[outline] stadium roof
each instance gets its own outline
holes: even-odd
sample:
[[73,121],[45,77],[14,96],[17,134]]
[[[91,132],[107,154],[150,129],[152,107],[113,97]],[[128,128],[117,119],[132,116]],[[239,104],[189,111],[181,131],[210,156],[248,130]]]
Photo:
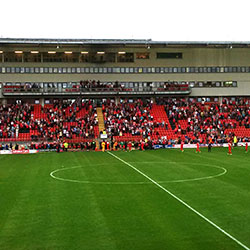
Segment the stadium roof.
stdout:
[[199,46],[217,47],[231,46],[229,45],[240,47],[250,47],[250,41],[192,41],[154,41],[150,39],[47,39],[41,38],[43,39],[35,38],[34,39],[28,38],[0,38],[0,44],[34,44],[45,45],[54,44],[58,45],[62,44],[66,45],[158,45],[173,46],[194,47]]

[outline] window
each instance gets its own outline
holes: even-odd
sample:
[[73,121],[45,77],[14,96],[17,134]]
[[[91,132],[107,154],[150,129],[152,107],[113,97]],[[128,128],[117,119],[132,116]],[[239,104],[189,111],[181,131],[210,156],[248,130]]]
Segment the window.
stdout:
[[136,59],[149,59],[149,57],[150,53],[146,52],[144,53],[136,53]]
[[118,62],[134,62],[134,53],[127,53],[123,54],[118,54],[117,59]]
[[28,52],[24,53],[24,62],[41,62],[41,53],[33,53]]
[[186,68],[184,67],[181,68],[181,73],[186,73]]
[[161,52],[157,53],[157,59],[182,59],[182,53],[165,52],[164,52]]
[[223,86],[226,87],[237,87],[237,82],[235,81],[225,81],[224,83],[223,81]]
[[4,62],[22,62],[23,57],[23,53],[22,53],[6,52],[4,56]]

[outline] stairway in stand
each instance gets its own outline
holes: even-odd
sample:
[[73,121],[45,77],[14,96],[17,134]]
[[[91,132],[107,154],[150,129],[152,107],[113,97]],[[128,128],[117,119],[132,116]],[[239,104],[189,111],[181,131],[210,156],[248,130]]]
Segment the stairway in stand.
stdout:
[[[157,131],[159,133],[160,137],[163,136],[168,136],[168,138],[171,138],[173,133],[173,131],[169,121],[168,117],[164,108],[164,105],[159,105],[153,104],[152,110],[151,111],[151,115],[153,115],[154,119],[155,120],[159,122],[163,122],[164,121],[166,125],[167,123],[167,129],[166,126],[157,128],[156,127],[155,132]],[[154,132],[153,139],[157,139],[159,137],[155,135],[155,133]]]
[[97,109],[97,116],[98,120],[99,132],[103,131],[105,130],[105,126],[104,121],[102,109],[103,108],[99,107]]
[[[102,109],[103,108],[99,107],[96,109],[97,113],[98,122],[99,132],[104,131],[105,129],[104,119]],[[99,146],[99,142],[100,141],[96,140],[98,150],[99,148],[100,150]]]

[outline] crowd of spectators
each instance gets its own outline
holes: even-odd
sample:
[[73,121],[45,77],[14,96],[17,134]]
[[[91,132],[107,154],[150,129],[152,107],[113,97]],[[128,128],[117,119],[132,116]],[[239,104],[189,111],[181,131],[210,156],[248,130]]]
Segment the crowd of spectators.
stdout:
[[120,90],[124,89],[124,86],[117,81],[113,82],[102,82],[94,80],[82,80],[81,79],[80,84],[81,89],[113,89],[120,89]]
[[[220,143],[227,142],[229,134],[225,133],[227,129],[235,129],[241,127],[250,128],[250,104],[249,99],[241,98],[237,98],[233,100],[224,99],[221,103],[217,102],[207,103],[198,102],[194,99],[184,98],[166,98],[164,99],[158,100],[158,103],[165,106],[165,110],[168,115],[171,126],[175,133],[175,134],[184,135],[185,139],[189,141],[192,140],[199,140],[199,141],[212,139],[215,142]],[[187,136],[191,134],[193,136]]]
[[80,99],[74,102],[68,101],[54,101],[54,103],[43,107],[26,104],[0,105],[0,138],[18,138],[20,134],[29,133],[32,140],[39,139],[52,141],[52,140],[65,138],[66,139],[70,139],[78,137],[90,139],[96,136],[95,130],[98,126],[98,122],[96,108],[91,101],[82,102]]
[[103,112],[106,131],[109,137],[116,136],[122,136],[128,134],[132,136],[143,136],[143,138],[148,138],[154,133],[155,129],[161,126],[166,126],[163,123],[155,120],[151,112],[153,103],[153,101],[149,99],[141,100],[143,99],[138,99],[131,103],[127,100],[124,100],[123,102],[116,104],[110,101],[105,102],[102,107]]
[[[234,135],[232,131],[236,129],[250,129],[250,99],[246,98],[224,99],[220,102],[200,102],[191,98],[158,98],[156,104],[163,105],[171,126],[168,127],[164,121],[156,120],[152,112],[153,103],[152,99],[137,99],[132,102],[127,99],[123,100],[119,103],[109,99],[102,103],[102,108],[105,127],[108,138],[114,141],[116,137],[128,136],[129,140],[133,141],[133,139],[139,136],[135,141],[147,140],[150,145],[168,145],[179,144],[183,141],[186,143],[208,143],[211,139],[213,143],[225,143]],[[42,106],[38,105],[22,104],[0,105],[0,138],[14,138],[18,141],[20,134],[30,134],[30,141],[47,141],[46,147],[53,147],[53,142],[58,141],[69,140],[77,138],[90,140],[93,142],[80,142],[75,146],[71,146],[78,148],[92,148],[88,143],[92,144],[99,135],[98,130],[98,121],[96,109],[96,105],[92,100],[84,101],[78,99],[73,102],[64,100],[54,100],[52,104]],[[164,135],[157,135],[158,128],[162,129],[167,133]],[[248,141],[247,136],[243,135],[240,140]],[[31,149],[35,146],[31,144]]]

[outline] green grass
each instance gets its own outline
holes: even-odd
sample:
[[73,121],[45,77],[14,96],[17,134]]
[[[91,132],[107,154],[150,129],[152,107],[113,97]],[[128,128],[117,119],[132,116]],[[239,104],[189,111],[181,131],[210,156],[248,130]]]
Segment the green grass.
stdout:
[[[199,250],[244,249],[241,246],[186,207],[166,192],[130,167],[107,153],[97,152],[72,152],[67,153],[43,153],[32,155],[0,155],[0,250],[55,250],[59,249],[68,250],[82,249],[87,250],[167,250],[186,249]],[[250,154],[245,154],[243,148],[234,148],[232,156],[227,156],[227,148],[213,148],[210,154],[205,148],[201,154],[195,154],[195,150],[185,150],[184,154],[177,150],[171,150],[120,152],[113,153],[130,164],[155,181],[199,212],[245,245],[250,248]],[[63,180],[53,179],[49,174],[57,169],[63,169],[53,174]],[[226,169],[226,173],[218,177],[206,179],[207,177],[218,175],[224,171],[222,167]],[[190,180],[200,178],[202,180],[184,181],[179,180]]]

